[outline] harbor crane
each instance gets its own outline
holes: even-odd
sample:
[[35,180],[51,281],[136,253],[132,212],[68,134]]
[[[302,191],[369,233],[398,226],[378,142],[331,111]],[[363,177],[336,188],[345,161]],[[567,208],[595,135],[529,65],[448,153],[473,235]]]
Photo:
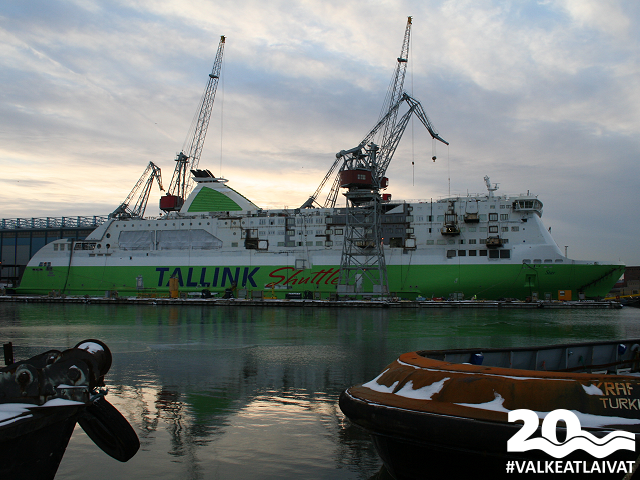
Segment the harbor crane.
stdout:
[[[162,185],[161,169],[150,161],[140,178],[127,197],[108,217],[120,220],[132,218],[143,218],[150,193],[154,180],[156,180],[161,191],[165,191]],[[133,205],[131,204],[137,195],[137,199]]]
[[[375,189],[386,188],[388,181],[384,176],[410,119],[414,113],[429,132],[432,138],[448,145],[448,142],[441,138],[431,123],[420,102],[407,93],[403,89],[408,59],[412,17],[408,17],[401,53],[397,59],[397,63],[381,112],[379,120],[373,128],[356,147],[338,152],[333,164],[314,193],[300,208],[312,208],[316,206],[327,208],[334,208],[336,203],[339,190],[343,185],[342,178],[343,172],[358,169],[365,169],[371,173],[371,178],[367,177],[366,181]],[[318,198],[327,183],[333,176],[332,185],[323,205],[318,202]],[[398,119],[399,108],[404,104],[408,105],[408,110]]]
[[193,187],[193,182],[190,172],[198,167],[210,119],[216,92],[221,73],[223,54],[226,36],[221,36],[212,71],[209,75],[209,79],[185,142],[185,146],[176,157],[176,165],[167,193],[160,200],[160,209],[167,212],[180,210],[186,198]]
[[[446,144],[432,125],[420,102],[404,91],[404,83],[409,55],[409,51],[412,17],[408,17],[402,47],[378,121],[373,128],[356,147],[338,152],[333,164],[316,191],[300,208],[311,208],[318,204],[317,199],[327,181],[333,176],[332,186],[325,200],[324,208],[335,208],[339,188],[346,188],[345,228],[337,291],[339,295],[370,294],[385,297],[389,294],[382,228],[383,200],[379,190],[387,188],[388,182],[385,174],[412,115],[416,115],[434,139]],[[399,110],[402,105],[408,105],[408,110],[399,117]]]

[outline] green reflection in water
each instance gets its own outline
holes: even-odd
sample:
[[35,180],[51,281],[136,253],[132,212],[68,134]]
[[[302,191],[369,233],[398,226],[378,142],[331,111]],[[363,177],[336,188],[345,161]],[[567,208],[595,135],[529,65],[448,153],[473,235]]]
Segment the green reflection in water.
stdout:
[[109,399],[131,422],[141,439],[142,451],[127,464],[120,464],[104,454],[77,428],[59,471],[59,478],[85,478],[90,464],[92,479],[121,477],[156,478],[369,478],[378,472],[381,464],[366,434],[348,424],[337,407],[337,398],[345,387],[372,379],[400,354],[411,350],[539,345],[577,341],[640,337],[640,310],[484,310],[277,308],[27,304],[0,303],[0,341],[13,341],[17,358],[22,359],[50,348],[67,348],[88,337],[104,340],[114,352],[114,364],[107,378],[110,389]]

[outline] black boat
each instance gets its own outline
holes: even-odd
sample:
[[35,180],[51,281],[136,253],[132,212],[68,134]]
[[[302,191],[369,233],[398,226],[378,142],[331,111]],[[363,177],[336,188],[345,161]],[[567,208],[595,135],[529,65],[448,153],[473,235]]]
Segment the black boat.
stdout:
[[49,479],[54,478],[76,424],[79,423],[88,436],[106,453],[119,461],[126,462],[135,455],[139,448],[139,440],[131,425],[104,397],[107,393],[103,379],[113,362],[109,348],[100,340],[86,340],[65,351],[51,350],[19,362],[13,362],[11,344],[5,344],[5,367],[0,368],[0,479],[26,478]]

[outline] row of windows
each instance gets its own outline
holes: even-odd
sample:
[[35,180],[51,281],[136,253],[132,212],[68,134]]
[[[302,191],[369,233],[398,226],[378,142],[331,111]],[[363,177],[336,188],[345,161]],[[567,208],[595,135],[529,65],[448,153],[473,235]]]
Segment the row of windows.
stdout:
[[[425,245],[453,245],[457,243],[462,245],[463,244],[486,244],[486,239],[459,239],[456,243],[456,239],[449,239],[427,240]],[[502,238],[504,239],[500,239],[503,244],[509,243],[508,239]]]
[[[509,221],[509,214],[488,213],[490,214],[478,214],[477,219],[482,222],[491,221]],[[446,220],[449,221],[455,221],[457,216],[457,221],[461,223],[465,221],[465,216],[452,214],[448,215],[438,215],[435,217],[437,222],[442,222]],[[421,222],[425,221],[425,217],[427,222],[433,222],[434,216],[432,215],[425,216],[417,216],[417,221]],[[406,220],[408,222],[413,222],[413,216],[408,216]]]
[[499,250],[447,250],[447,258],[452,258],[458,256],[460,257],[465,256],[483,256],[491,258],[510,258],[511,250],[501,249]]

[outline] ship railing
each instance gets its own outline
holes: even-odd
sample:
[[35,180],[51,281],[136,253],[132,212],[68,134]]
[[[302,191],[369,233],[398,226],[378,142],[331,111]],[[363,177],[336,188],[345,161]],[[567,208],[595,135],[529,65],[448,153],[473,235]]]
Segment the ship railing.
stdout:
[[85,216],[63,217],[46,217],[20,218],[0,219],[0,230],[33,229],[71,228],[94,228],[102,224],[109,218],[106,214],[99,216]]

